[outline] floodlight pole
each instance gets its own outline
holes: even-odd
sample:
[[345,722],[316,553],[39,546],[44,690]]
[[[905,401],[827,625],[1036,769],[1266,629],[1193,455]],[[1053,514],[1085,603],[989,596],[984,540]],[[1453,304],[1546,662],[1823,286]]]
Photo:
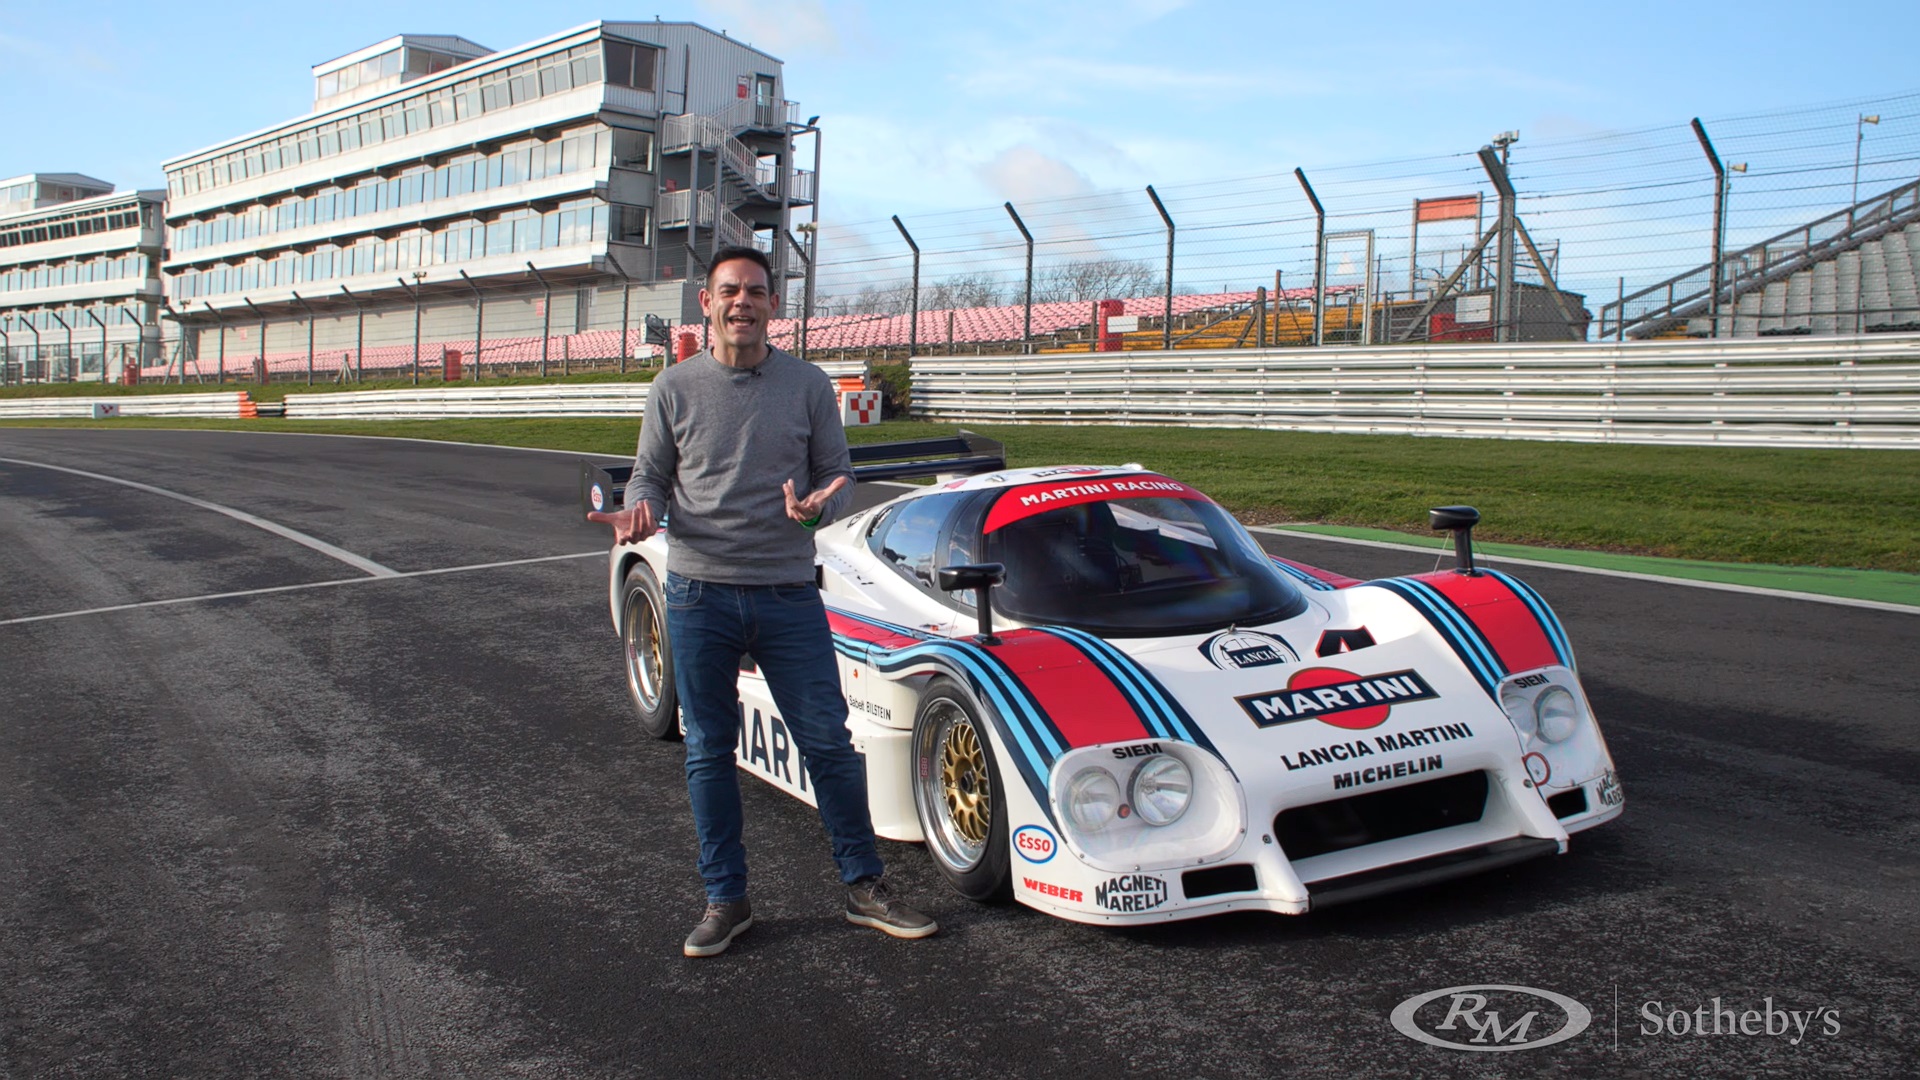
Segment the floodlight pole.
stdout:
[[1170,351],[1172,346],[1173,310],[1173,284],[1175,249],[1175,225],[1152,185],[1147,185],[1145,190],[1167,228],[1167,248],[1164,315],[1163,320],[1163,349]]
[[[1865,125],[1871,124],[1877,126],[1881,119],[1879,114],[1857,114],[1856,131],[1856,150],[1853,164],[1850,206],[1858,206],[1858,185]],[[1851,226],[1854,214],[1850,211],[1848,220]]]
[[[0,385],[6,385],[10,383],[10,375],[12,362],[11,353],[10,336],[4,326],[0,324]],[[11,322],[10,316],[6,322]]]
[[1506,148],[1503,144],[1499,153],[1491,146],[1483,146],[1478,152],[1478,156],[1499,196],[1499,264],[1496,284],[1494,322],[1497,342],[1508,342],[1514,337],[1515,312],[1514,273],[1516,234],[1516,197],[1502,156]]
[[1325,210],[1301,168],[1297,167],[1294,171],[1298,181],[1314,209],[1316,216],[1316,230],[1312,344],[1317,347],[1323,344],[1324,326],[1326,233],[1325,224]]
[[1034,239],[1015,209],[1010,200],[1003,205],[1024,239],[1026,252],[1025,263],[1024,310],[1022,344],[1024,353],[1031,340],[1031,323],[1034,264]]
[[1710,337],[1720,337],[1720,297],[1723,281],[1724,214],[1727,183],[1725,167],[1713,145],[1702,122],[1696,117],[1691,122],[1691,126],[1715,174],[1715,187],[1709,308],[1711,330]]
[[898,215],[892,215],[892,221],[912,250],[913,262],[910,307],[910,326],[909,361],[917,351],[917,329],[921,254],[920,250]]

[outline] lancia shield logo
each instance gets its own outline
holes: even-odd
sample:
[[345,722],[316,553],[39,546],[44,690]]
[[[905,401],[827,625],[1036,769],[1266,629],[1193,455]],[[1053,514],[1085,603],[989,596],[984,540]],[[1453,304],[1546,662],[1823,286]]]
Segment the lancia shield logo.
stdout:
[[1213,635],[1198,647],[1217,668],[1232,670],[1298,662],[1299,655],[1287,642],[1275,636],[1249,630],[1230,630]]

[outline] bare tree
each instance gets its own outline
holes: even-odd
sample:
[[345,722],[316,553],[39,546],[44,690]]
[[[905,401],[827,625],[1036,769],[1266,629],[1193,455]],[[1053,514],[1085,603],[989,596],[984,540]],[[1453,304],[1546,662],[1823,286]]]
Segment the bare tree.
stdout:
[[923,290],[921,297],[921,310],[998,306],[1006,302],[1001,283],[990,275],[973,273],[948,277]]
[[1054,264],[1035,274],[1034,301],[1088,301],[1152,295],[1163,291],[1163,284],[1150,264],[1141,261],[1109,258],[1087,258]]
[[908,310],[910,286],[904,283],[890,286],[863,285],[855,294],[835,299],[834,314],[858,314],[891,315],[905,314]]

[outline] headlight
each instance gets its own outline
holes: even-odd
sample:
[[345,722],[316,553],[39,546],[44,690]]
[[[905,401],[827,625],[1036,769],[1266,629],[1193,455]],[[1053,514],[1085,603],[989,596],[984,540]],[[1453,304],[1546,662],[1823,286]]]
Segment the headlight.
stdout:
[[1534,703],[1540,737],[1550,743],[1559,743],[1571,738],[1577,729],[1579,720],[1579,710],[1572,694],[1563,687],[1553,686],[1543,691]]
[[1502,706],[1523,739],[1532,738],[1537,730],[1537,722],[1533,705],[1525,693],[1510,685],[1503,693],[1501,700]]
[[1119,783],[1105,768],[1090,767],[1077,772],[1069,783],[1066,794],[1066,812],[1077,827],[1088,832],[1096,832],[1106,827],[1117,815],[1123,802]]
[[1191,800],[1193,785],[1192,775],[1187,765],[1170,755],[1161,754],[1150,758],[1136,769],[1131,780],[1131,804],[1143,823],[1154,826],[1164,826],[1176,821],[1185,813]]

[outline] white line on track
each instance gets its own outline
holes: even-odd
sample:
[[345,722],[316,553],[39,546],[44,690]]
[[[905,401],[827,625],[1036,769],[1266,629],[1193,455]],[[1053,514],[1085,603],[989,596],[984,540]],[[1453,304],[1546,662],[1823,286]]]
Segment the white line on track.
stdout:
[[391,571],[378,577],[363,577],[333,580],[133,603],[65,612],[0,620],[0,626],[4,626],[147,608],[359,584],[380,580],[406,579],[594,557],[607,557],[607,550],[596,550],[587,552],[439,568],[408,572]]
[[221,514],[292,541],[354,567],[374,577],[397,576],[399,572],[299,531],[239,510],[180,493],[118,477],[46,463],[0,457],[0,462],[52,470],[128,487],[182,502]]

